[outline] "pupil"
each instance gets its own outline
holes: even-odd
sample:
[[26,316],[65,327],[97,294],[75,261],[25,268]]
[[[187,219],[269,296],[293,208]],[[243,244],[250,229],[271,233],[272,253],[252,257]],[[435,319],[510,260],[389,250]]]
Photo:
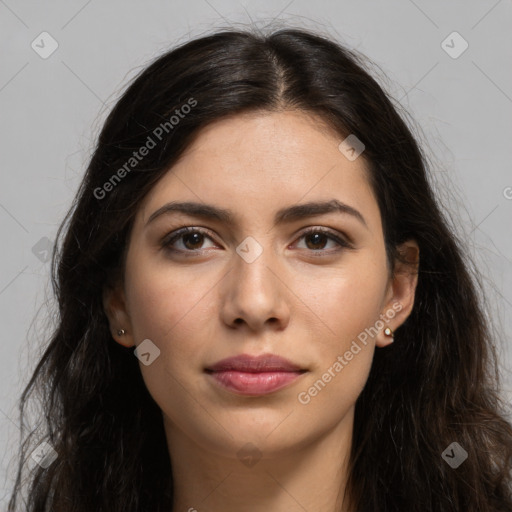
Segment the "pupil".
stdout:
[[[311,239],[315,239],[316,241],[311,245],[324,245],[318,240],[320,237],[320,241],[324,236],[326,236],[320,233],[316,233],[316,234],[309,235],[310,240]],[[313,248],[317,248],[319,247],[315,247]]]
[[[188,248],[190,248],[189,245],[194,245],[198,244],[200,245],[202,234],[198,233],[191,233],[193,234],[188,234],[184,236],[184,240],[185,244]],[[196,240],[191,242],[190,244],[186,241],[189,240],[194,237],[196,238]]]

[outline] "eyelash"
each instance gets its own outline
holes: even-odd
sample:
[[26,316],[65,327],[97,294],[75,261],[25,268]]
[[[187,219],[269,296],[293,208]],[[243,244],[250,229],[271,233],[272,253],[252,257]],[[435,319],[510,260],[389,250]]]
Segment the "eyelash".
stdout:
[[[211,239],[213,238],[208,231],[202,228],[190,227],[185,227],[174,231],[165,236],[161,242],[161,246],[166,250],[175,253],[189,254],[186,255],[189,256],[200,254],[201,249],[193,250],[188,250],[176,249],[171,246],[177,240],[185,235],[195,233],[199,233],[206,236]],[[352,249],[353,245],[331,231],[324,228],[317,227],[313,227],[302,233],[299,238],[300,239],[312,234],[320,233],[326,235],[328,239],[335,241],[340,247],[333,249],[328,249],[308,250],[312,253],[321,253],[314,256],[322,256],[322,253],[332,254],[342,249]]]

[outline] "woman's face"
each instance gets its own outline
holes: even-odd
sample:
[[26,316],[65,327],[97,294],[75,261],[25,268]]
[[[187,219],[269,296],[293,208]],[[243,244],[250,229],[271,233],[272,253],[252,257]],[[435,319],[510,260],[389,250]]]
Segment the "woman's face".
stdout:
[[[162,411],[167,432],[185,436],[201,448],[232,458],[249,442],[265,456],[308,444],[334,429],[350,431],[355,403],[366,382],[376,344],[382,348],[392,340],[382,332],[389,326],[395,331],[411,311],[416,280],[410,275],[389,279],[379,207],[367,181],[364,158],[348,159],[338,147],[342,139],[326,128],[319,120],[294,111],[278,113],[250,113],[220,120],[204,129],[177,164],[152,188],[137,213],[127,252],[124,289],[107,303],[113,331],[123,327],[128,333],[116,341],[127,346],[144,344],[140,349],[142,374],[148,390]],[[218,361],[243,354],[253,356],[272,354],[285,358],[302,371],[255,373],[227,370],[213,373],[207,370]],[[191,203],[225,212],[220,215],[200,215],[163,207],[168,204]],[[190,231],[172,238],[184,226]],[[299,209],[311,202],[322,206]],[[333,208],[337,201],[348,208]]]

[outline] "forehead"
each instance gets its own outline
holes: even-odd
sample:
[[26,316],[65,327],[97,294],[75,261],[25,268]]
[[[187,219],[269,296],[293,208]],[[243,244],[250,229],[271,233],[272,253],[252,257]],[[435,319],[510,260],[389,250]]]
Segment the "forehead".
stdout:
[[176,199],[228,206],[242,215],[269,215],[289,204],[336,198],[366,213],[365,217],[379,216],[378,207],[368,182],[366,165],[362,156],[351,162],[338,148],[344,138],[317,117],[299,111],[286,111],[277,113],[254,112],[227,117],[214,122],[200,130],[180,159],[158,182],[144,200],[140,213],[146,221],[153,211],[168,201]]

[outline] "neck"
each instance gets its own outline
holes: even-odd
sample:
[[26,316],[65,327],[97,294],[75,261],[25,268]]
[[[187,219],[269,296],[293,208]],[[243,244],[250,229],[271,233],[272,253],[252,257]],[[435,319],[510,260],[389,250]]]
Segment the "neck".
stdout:
[[258,443],[258,447],[244,442],[239,442],[231,457],[224,448],[207,448],[200,446],[188,435],[177,428],[168,418],[163,417],[171,460],[173,479],[173,512],[190,512],[206,510],[210,512],[258,511],[287,512],[291,510],[306,510],[310,512],[348,512],[348,504],[343,498],[346,482],[352,436],[353,408],[340,423],[313,440],[307,439],[300,445],[278,451],[274,445]]

